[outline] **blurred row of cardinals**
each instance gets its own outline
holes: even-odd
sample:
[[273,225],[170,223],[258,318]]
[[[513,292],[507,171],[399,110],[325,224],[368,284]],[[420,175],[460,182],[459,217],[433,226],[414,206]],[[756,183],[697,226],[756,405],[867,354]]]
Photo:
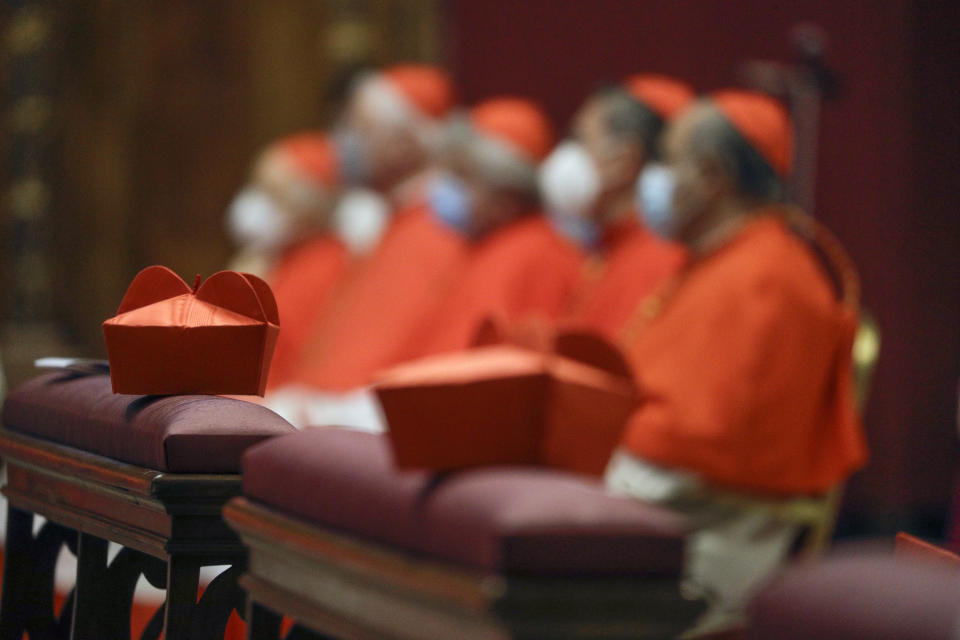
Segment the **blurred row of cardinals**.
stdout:
[[643,398],[620,442],[644,459],[691,471],[714,483],[742,490],[787,494],[825,492],[865,462],[865,443],[854,405],[851,353],[859,316],[859,281],[855,267],[831,233],[785,199],[794,162],[794,131],[787,107],[768,94],[729,88],[700,97],[682,80],[650,73],[634,75],[586,95],[560,141],[542,107],[524,96],[497,96],[461,109],[449,76],[436,66],[404,64],[358,76],[331,132],[302,132],[277,141],[262,152],[228,212],[228,228],[240,245],[234,269],[262,274],[275,292],[281,327],[267,384],[265,404],[297,426],[334,425],[383,432],[386,422],[372,385],[399,364],[499,340],[546,353],[561,333],[589,332],[622,349]]
[[262,273],[277,296],[281,328],[267,385],[266,404],[297,426],[334,425],[383,432],[383,394],[399,371],[418,370],[424,390],[390,417],[395,454],[401,422],[416,431],[432,420],[435,436],[416,440],[421,454],[443,450],[439,439],[467,423],[461,449],[508,434],[495,409],[524,403],[536,416],[563,413],[573,435],[557,438],[573,470],[597,443],[602,417],[614,404],[601,395],[564,395],[555,384],[541,404],[518,396],[508,374],[486,394],[460,394],[483,374],[471,346],[498,338],[526,351],[546,353],[573,332],[593,334],[620,348],[640,395],[611,452],[599,456],[608,489],[686,511],[700,528],[688,541],[688,573],[711,607],[697,624],[701,630],[724,629],[738,620],[751,589],[786,558],[806,525],[741,499],[731,506],[710,492],[720,490],[750,496],[813,497],[827,514],[836,488],[866,461],[866,446],[854,403],[851,354],[859,316],[859,283],[855,268],[832,234],[784,199],[794,157],[794,134],[788,110],[771,96],[732,88],[701,96],[681,80],[654,74],[638,74],[590,93],[559,137],[540,106],[522,96],[499,96],[459,109],[449,77],[434,66],[400,65],[359,76],[332,131],[301,133],[279,140],[262,152],[228,214],[228,227],[240,247],[234,268]]
[[247,184],[240,188],[226,214],[227,230],[237,249],[230,268],[263,276],[275,290],[282,326],[269,377],[267,404],[297,425],[331,423],[380,430],[383,419],[367,388],[384,369],[406,360],[470,347],[485,320],[520,328],[534,341],[555,326],[578,325],[617,341],[640,302],[680,268],[684,250],[662,237],[669,221],[670,179],[659,159],[662,134],[667,124],[695,100],[694,90],[681,80],[654,74],[637,74],[587,97],[562,138],[540,106],[524,96],[498,96],[468,107],[457,106],[453,84],[441,68],[403,64],[357,76],[332,130],[298,132],[271,143],[253,160]]

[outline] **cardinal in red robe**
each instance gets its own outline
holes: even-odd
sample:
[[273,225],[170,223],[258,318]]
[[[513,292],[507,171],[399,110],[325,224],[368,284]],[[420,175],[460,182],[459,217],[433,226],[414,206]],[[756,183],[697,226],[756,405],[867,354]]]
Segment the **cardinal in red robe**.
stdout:
[[673,182],[672,209],[665,218],[649,217],[650,226],[666,236],[684,243],[692,260],[676,279],[638,307],[624,335],[647,399],[629,425],[624,441],[626,449],[647,460],[690,470],[711,483],[749,491],[786,494],[823,492],[844,479],[864,462],[865,449],[853,402],[851,352],[858,316],[856,275],[837,245],[822,231],[809,238],[795,232],[796,225],[821,230],[800,213],[776,204],[790,165],[792,140],[786,112],[770,99],[746,92],[721,92],[687,112],[671,131],[666,150]]
[[547,205],[557,226],[589,252],[576,292],[566,313],[565,324],[595,330],[610,339],[616,339],[637,303],[676,271],[684,259],[683,247],[658,237],[645,228],[640,211],[647,204],[639,201],[638,183],[661,171],[660,140],[664,127],[692,101],[693,91],[685,82],[657,74],[636,74],[619,85],[602,88],[590,96],[574,117],[571,139],[561,144],[543,165],[540,181]]
[[505,327],[532,318],[552,324],[564,310],[576,284],[582,260],[581,252],[558,233],[540,211],[536,178],[538,165],[552,146],[552,132],[547,116],[530,100],[504,96],[485,101],[449,127],[442,146],[440,167],[429,188],[431,209],[436,218],[459,235],[468,246],[460,269],[452,274],[449,292],[438,308],[431,314],[404,351],[404,359],[467,348],[472,344],[482,323],[491,318]]
[[276,344],[268,381],[269,388],[274,388],[286,382],[299,361],[308,333],[346,270],[348,259],[347,249],[332,227],[332,212],[340,187],[340,174],[335,148],[330,139],[320,132],[303,132],[283,138],[269,146],[260,156],[254,166],[249,184],[240,192],[231,205],[228,222],[231,233],[242,249],[234,259],[234,269],[257,273],[267,280],[274,292],[283,327]]
[[439,135],[443,119],[453,105],[452,86],[446,74],[436,68],[420,65],[398,65],[363,78],[355,88],[343,118],[334,134],[345,179],[350,183],[362,183],[381,192],[393,210],[380,242],[365,259],[359,261],[349,272],[311,329],[300,363],[287,382],[315,389],[344,392],[369,383],[377,370],[394,363],[415,330],[442,299],[463,256],[464,242],[454,231],[435,220],[427,205],[425,188],[432,141]]
[[716,631],[738,623],[751,590],[786,558],[803,531],[800,524],[768,505],[800,497],[821,501],[866,461],[866,448],[853,397],[852,346],[858,320],[858,282],[854,268],[836,240],[809,217],[780,203],[792,156],[792,131],[786,111],[773,98],[733,89],[714,94],[684,112],[666,134],[666,176],[671,196],[664,215],[646,212],[648,228],[685,246],[690,257],[685,268],[637,307],[622,333],[643,397],[607,470],[607,484],[616,491],[672,505],[690,515],[697,528],[687,543],[691,593],[701,593],[711,606],[696,627],[698,632]]

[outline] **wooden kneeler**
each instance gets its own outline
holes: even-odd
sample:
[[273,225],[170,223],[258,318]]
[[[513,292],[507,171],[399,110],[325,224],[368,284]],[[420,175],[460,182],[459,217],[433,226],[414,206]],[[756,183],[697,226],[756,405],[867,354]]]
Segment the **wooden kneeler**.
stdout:
[[248,639],[278,640],[283,615],[297,622],[288,640],[304,627],[320,635],[348,640],[375,639],[490,640],[512,638],[671,638],[688,626],[704,606],[682,598],[679,587],[685,522],[675,514],[606,494],[600,482],[582,476],[522,467],[478,470],[441,478],[393,470],[384,438],[344,430],[312,429],[278,438],[249,449],[243,462],[244,497],[233,498],[224,508],[224,517],[248,548],[248,565],[239,582],[248,593]]
[[247,623],[249,640],[279,640],[282,614],[319,633],[344,640],[403,639],[500,640],[508,638],[617,638],[658,639],[675,637],[702,609],[701,604],[681,599],[675,578],[508,576],[484,574],[356,540],[238,497],[228,503],[223,513],[228,523],[238,532],[249,551],[248,571],[239,579],[248,596]]
[[[0,605],[0,639],[19,640],[24,632],[85,639],[128,638],[134,590],[141,573],[153,586],[167,591],[166,603],[153,618],[141,637],[157,638],[164,629],[166,638],[220,638],[232,610],[243,612],[243,595],[235,583],[246,556],[236,536],[223,522],[219,512],[226,500],[240,492],[239,475],[170,474],[131,465],[0,429],[0,454],[6,463],[8,479],[3,491],[9,502],[3,595]],[[59,620],[52,614],[53,576],[56,557],[64,544],[78,557],[76,588]],[[200,567],[211,565],[232,565],[215,579],[197,601]],[[108,564],[107,547],[110,540],[124,547]],[[36,515],[49,520],[35,537],[32,530]]]
[[[21,640],[25,632],[32,638],[128,639],[135,586],[141,575],[154,587],[166,590],[166,600],[142,632],[142,639],[195,640],[221,638],[232,610],[244,614],[243,593],[235,581],[244,568],[245,552],[236,534],[223,522],[221,511],[227,500],[240,494],[239,458],[247,446],[295,429],[263,406],[212,396],[130,396],[111,393],[109,377],[54,374],[37,378],[10,392],[3,407],[4,428],[0,430],[0,456],[6,464],[7,482],[3,490],[9,502],[2,598],[0,605],[0,640]],[[59,615],[54,611],[54,574],[57,557],[64,547],[77,556],[76,585]],[[198,600],[201,566],[230,565],[207,586]],[[107,557],[110,541],[123,547],[113,558]],[[34,522],[39,515],[48,521],[34,535]]]

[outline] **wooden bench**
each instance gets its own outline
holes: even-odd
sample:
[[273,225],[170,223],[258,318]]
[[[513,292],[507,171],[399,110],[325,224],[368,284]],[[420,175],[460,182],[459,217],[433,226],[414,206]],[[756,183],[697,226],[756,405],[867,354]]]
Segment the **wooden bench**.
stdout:
[[279,639],[282,615],[317,633],[343,639],[437,639],[478,640],[513,638],[671,638],[691,623],[704,607],[683,598],[679,590],[686,522],[677,515],[633,500],[608,496],[599,480],[544,469],[522,468],[485,469],[440,476],[394,471],[384,437],[333,429],[312,429],[253,447],[244,455],[244,496],[230,500],[223,513],[249,550],[249,563],[240,583],[248,592],[248,639]]
[[749,606],[746,637],[752,640],[807,640],[813,638],[820,640],[955,640],[960,623],[960,571],[953,565],[909,555],[897,557],[868,550],[859,555],[846,552],[817,563],[800,563],[787,569],[759,590]]
[[[143,631],[142,638],[181,639],[220,638],[232,609],[242,609],[243,595],[235,582],[245,563],[244,548],[220,516],[223,503],[240,493],[239,455],[250,444],[294,429],[263,407],[225,398],[194,396],[148,397],[112,395],[107,377],[55,374],[35,379],[10,393],[2,411],[5,428],[0,431],[0,454],[7,467],[7,483],[3,490],[9,501],[2,601],[0,605],[0,640],[20,640],[25,631],[33,638],[121,639],[130,637],[130,614],[136,583],[142,574],[152,586],[166,590],[166,601]],[[76,585],[61,615],[55,615],[53,604],[54,571],[58,554],[64,546],[77,556]],[[197,600],[201,566],[230,565],[209,584]],[[108,542],[122,544],[122,550],[108,562]],[[48,520],[34,535],[34,522],[38,515]]]

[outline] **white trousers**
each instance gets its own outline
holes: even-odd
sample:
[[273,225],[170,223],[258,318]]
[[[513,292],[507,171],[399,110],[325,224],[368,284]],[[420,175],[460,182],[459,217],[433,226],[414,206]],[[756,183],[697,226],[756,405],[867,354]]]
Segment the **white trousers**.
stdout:
[[756,587],[787,560],[792,546],[802,531],[798,524],[784,521],[766,510],[711,500],[709,491],[693,474],[651,464],[621,450],[614,454],[607,469],[605,479],[610,492],[631,496],[645,501],[664,505],[689,517],[695,529],[687,543],[684,577],[681,587],[686,597],[704,600],[709,607],[683,638],[730,628],[742,622],[744,610]]

